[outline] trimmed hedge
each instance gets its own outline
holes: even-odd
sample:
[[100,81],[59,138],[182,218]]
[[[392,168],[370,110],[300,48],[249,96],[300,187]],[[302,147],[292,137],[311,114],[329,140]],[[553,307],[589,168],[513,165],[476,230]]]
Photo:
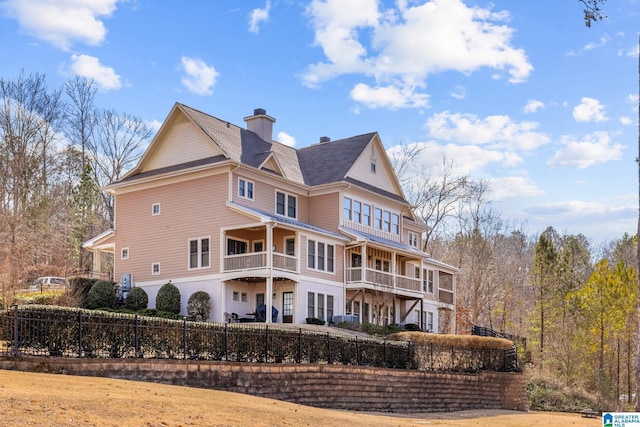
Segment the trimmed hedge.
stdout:
[[124,304],[127,309],[134,311],[145,309],[148,307],[148,296],[145,290],[138,287],[134,287],[128,292],[127,297]]
[[176,314],[179,314],[181,310],[181,295],[179,290],[176,286],[169,282],[163,285],[158,292],[156,299],[156,309],[159,311],[164,311]]
[[116,303],[116,296],[115,285],[113,282],[101,281],[97,281],[91,288],[87,296],[87,307],[91,309],[104,308],[114,308]]

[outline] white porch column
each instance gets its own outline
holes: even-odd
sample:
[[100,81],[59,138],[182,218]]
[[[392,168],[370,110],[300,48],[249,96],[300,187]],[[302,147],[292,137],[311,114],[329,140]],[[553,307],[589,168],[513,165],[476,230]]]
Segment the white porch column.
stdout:
[[93,267],[92,276],[94,279],[98,275],[101,280],[101,278],[98,273],[102,273],[101,268],[101,250],[97,249],[93,249],[95,250],[92,250],[93,256]]
[[265,323],[268,324],[272,323],[273,287],[273,281],[272,277],[273,271],[273,224],[266,224],[266,235],[267,257],[267,268],[268,272],[265,285],[265,296],[266,314]]

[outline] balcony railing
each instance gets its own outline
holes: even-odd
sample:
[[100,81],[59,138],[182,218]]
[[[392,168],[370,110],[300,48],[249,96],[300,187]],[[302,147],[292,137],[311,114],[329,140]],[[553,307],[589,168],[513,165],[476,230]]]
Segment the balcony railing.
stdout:
[[[391,273],[373,269],[365,269],[365,278],[364,282],[391,289],[395,288],[417,292],[421,292],[421,279],[398,275],[395,275]],[[356,283],[363,282],[362,277],[362,273],[363,269],[360,266],[355,268],[347,268],[346,275],[346,279],[347,283]]]
[[[224,272],[260,269],[267,267],[267,252],[257,252],[234,255],[228,255],[224,257]],[[293,272],[297,271],[297,257],[279,253],[272,253],[273,268]]]
[[439,292],[439,302],[442,302],[448,304],[454,304],[454,293],[452,292],[440,289]]

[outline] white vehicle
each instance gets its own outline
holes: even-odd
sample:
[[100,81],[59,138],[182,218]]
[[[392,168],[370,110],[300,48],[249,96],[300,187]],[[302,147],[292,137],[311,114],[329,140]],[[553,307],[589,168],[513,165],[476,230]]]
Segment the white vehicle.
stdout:
[[29,287],[33,290],[41,290],[39,291],[50,289],[62,289],[66,288],[69,284],[67,279],[59,277],[42,277],[35,280]]

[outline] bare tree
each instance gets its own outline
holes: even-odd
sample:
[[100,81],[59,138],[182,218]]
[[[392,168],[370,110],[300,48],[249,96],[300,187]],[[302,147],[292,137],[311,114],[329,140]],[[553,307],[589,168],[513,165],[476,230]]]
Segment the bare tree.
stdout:
[[584,5],[584,10],[583,8],[585,24],[587,27],[591,27],[592,22],[596,22],[607,17],[603,13],[602,9],[600,8],[600,4],[605,2],[607,0],[577,0]]
[[[112,110],[98,110],[96,114],[96,123],[95,130],[87,146],[88,159],[91,164],[94,181],[100,188],[117,180],[141,157],[143,149],[152,135],[152,131],[141,118],[119,113]],[[114,220],[113,205],[113,197],[102,191],[102,207],[112,225]]]

